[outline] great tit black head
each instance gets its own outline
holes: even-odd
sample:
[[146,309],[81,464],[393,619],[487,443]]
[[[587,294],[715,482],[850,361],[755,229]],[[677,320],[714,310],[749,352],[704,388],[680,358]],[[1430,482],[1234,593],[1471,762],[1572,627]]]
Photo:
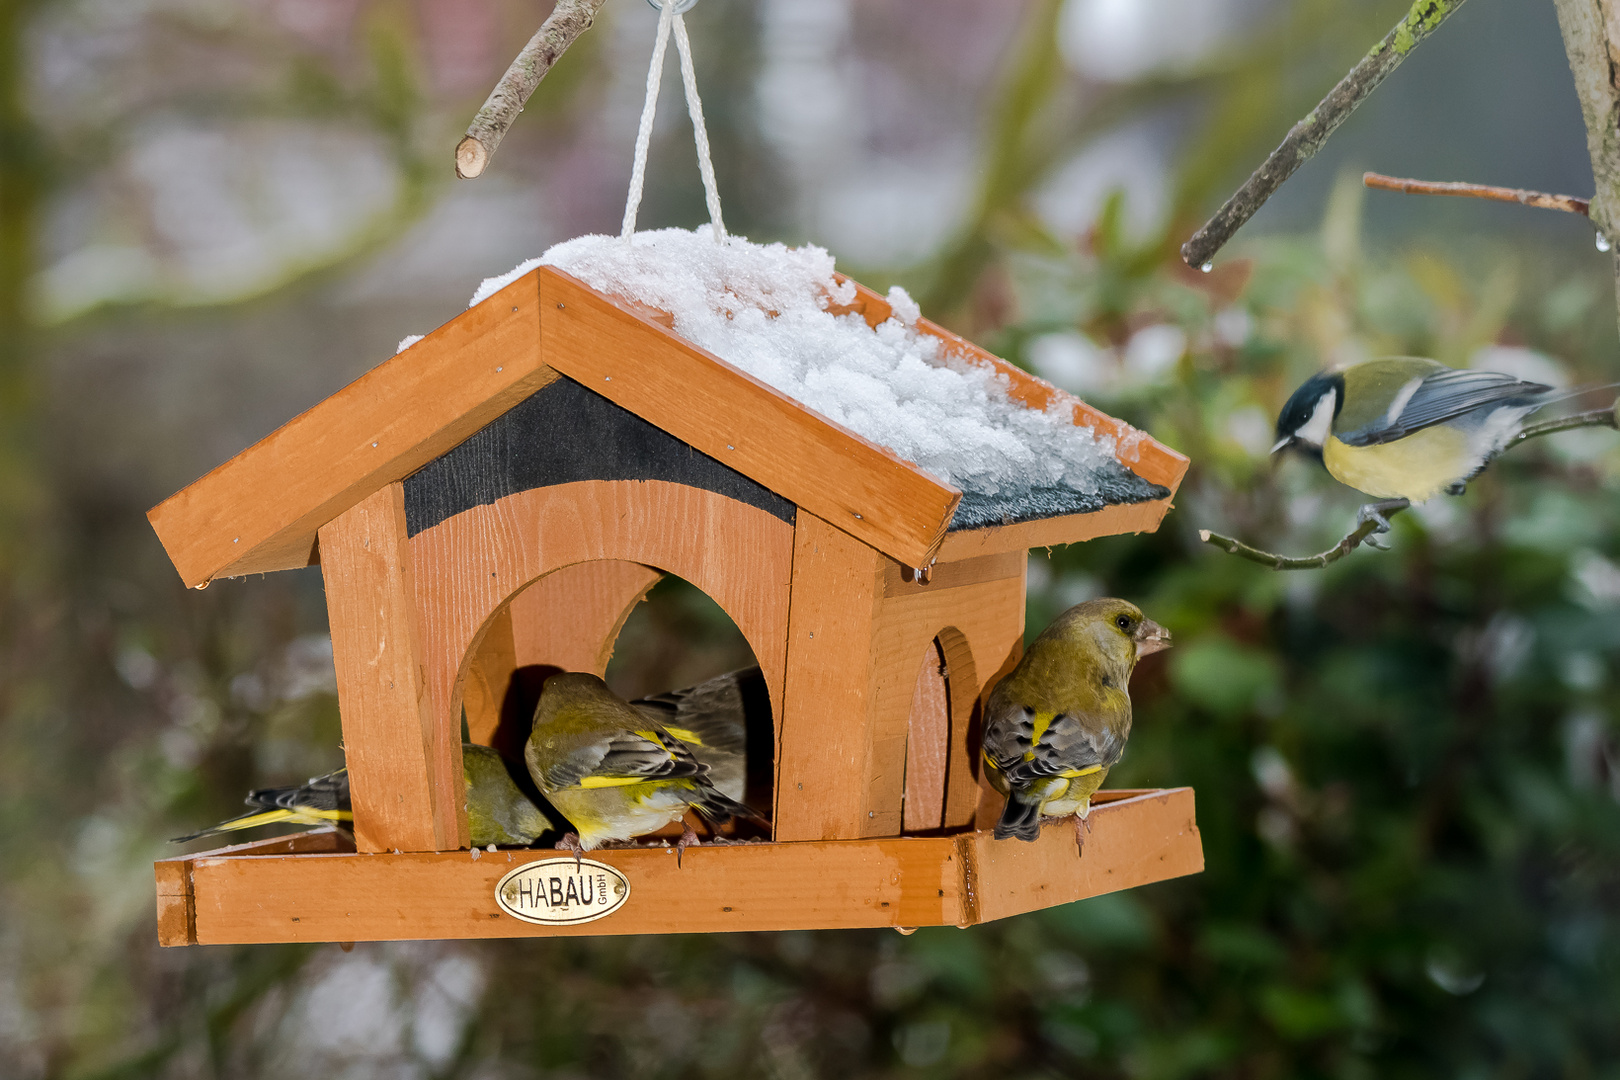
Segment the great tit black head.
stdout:
[[1336,372],[1324,372],[1313,376],[1301,385],[1288,400],[1279,415],[1276,427],[1277,441],[1271,449],[1272,454],[1291,448],[1321,460],[1323,446],[1329,436],[1334,419],[1344,408],[1345,388],[1344,374]]

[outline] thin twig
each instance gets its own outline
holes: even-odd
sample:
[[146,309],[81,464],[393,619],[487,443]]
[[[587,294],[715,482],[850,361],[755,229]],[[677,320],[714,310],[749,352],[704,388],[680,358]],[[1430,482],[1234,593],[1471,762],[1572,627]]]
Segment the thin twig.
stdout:
[[606,0],[557,0],[556,6],[537,32],[515,59],[473,119],[455,152],[457,175],[462,178],[474,178],[480,175],[532,93],[561,55],[593,22]]
[[[1368,539],[1379,526],[1377,521],[1369,518],[1328,550],[1310,556],[1290,557],[1256,548],[1233,538],[1207,530],[1199,530],[1199,540],[1233,555],[1279,570],[1320,569],[1343,558]],[[1620,399],[1613,407],[1590,411],[1527,426],[1508,444],[1510,448],[1532,438],[1582,427],[1604,426],[1620,430]],[[1384,507],[1383,515],[1386,520],[1407,507],[1398,505]]]
[[1448,17],[1463,5],[1464,0],[1414,0],[1406,16],[1335,86],[1309,114],[1293,126],[1281,144],[1222,207],[1180,250],[1188,266],[1198,267],[1208,263],[1242,225],[1247,222],[1286,179],[1321,148],[1336,129],[1391,72]]
[[[1199,531],[1200,540],[1234,555],[1279,570],[1320,569],[1344,557],[1368,538],[1378,527],[1377,521],[1367,520],[1329,549],[1315,555],[1300,557],[1290,557],[1261,550],[1230,537],[1204,530]],[[1400,511],[1392,510],[1386,513],[1386,518]]]
[[1528,426],[1521,430],[1508,445],[1509,448],[1531,438],[1583,427],[1604,426],[1620,429],[1620,399],[1614,407],[1588,411]]
[[1529,190],[1459,182],[1432,182],[1392,177],[1368,171],[1363,177],[1365,187],[1413,194],[1455,196],[1517,203],[1528,206],[1569,212],[1585,216],[1589,214],[1589,200],[1572,196],[1546,193]]

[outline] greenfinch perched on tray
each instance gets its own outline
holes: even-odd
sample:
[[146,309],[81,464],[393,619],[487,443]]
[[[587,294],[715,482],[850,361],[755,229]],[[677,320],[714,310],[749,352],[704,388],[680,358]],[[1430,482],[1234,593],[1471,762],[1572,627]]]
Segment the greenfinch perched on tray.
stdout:
[[1102,598],[1081,603],[1064,612],[1036,638],[1015,668],[991,692],[984,711],[983,759],[991,784],[1008,799],[994,831],[995,838],[1037,839],[1042,818],[1075,815],[1079,823],[1089,814],[1090,800],[1122,754],[1133,722],[1128,683],[1139,657],[1170,647],[1170,634],[1125,600]]
[[[499,753],[488,747],[466,743],[462,745],[464,784],[471,845],[478,848],[490,845],[528,846],[548,831],[557,831],[549,816],[515,783]],[[170,842],[180,843],[211,835],[276,823],[352,826],[353,817],[347,769],[341,769],[299,786],[256,790],[247,795],[248,813]]]
[[[570,672],[551,676],[542,690],[525,756],[532,778],[546,798],[577,830],[559,845],[589,851],[608,841],[628,840],[682,819],[689,807],[713,821],[757,817],[754,811],[718,790],[710,778],[710,770],[679,735],[613,694],[601,679],[588,673]],[[689,828],[681,840],[681,848],[697,841]]]

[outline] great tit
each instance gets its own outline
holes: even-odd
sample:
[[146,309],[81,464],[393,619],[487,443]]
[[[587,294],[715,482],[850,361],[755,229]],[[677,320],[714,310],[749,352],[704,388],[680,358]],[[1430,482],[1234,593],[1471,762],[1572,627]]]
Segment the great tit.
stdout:
[[1125,600],[1101,597],[1069,608],[1039,635],[1014,669],[997,684],[987,701],[982,742],[984,766],[992,786],[1008,798],[993,835],[997,839],[1037,840],[1042,818],[1076,815],[1078,836],[1090,808],[1090,800],[1122,754],[1133,722],[1128,682],[1139,658],[1170,647],[1170,634]]
[[[463,743],[464,794],[472,847],[492,845],[529,846],[548,831],[561,832],[542,808],[516,784],[500,755],[489,747]],[[201,831],[173,839],[174,843],[275,823],[351,826],[353,819],[349,780],[344,768],[297,786],[256,790],[245,797],[250,812]]]
[[[570,672],[554,675],[544,683],[525,754],[531,776],[543,794],[575,828],[558,846],[589,851],[608,841],[627,840],[680,820],[691,807],[713,822],[733,818],[760,819],[754,811],[716,789],[709,770],[680,736],[612,693],[601,679],[589,673]],[[688,827],[678,846],[682,848],[698,840]]]
[[1376,498],[1422,502],[1442,492],[1457,494],[1520,432],[1525,417],[1557,398],[1550,387],[1491,371],[1453,369],[1427,358],[1397,357],[1372,360],[1313,376],[1296,390],[1279,414],[1272,454],[1291,448],[1318,459],[1336,480]]

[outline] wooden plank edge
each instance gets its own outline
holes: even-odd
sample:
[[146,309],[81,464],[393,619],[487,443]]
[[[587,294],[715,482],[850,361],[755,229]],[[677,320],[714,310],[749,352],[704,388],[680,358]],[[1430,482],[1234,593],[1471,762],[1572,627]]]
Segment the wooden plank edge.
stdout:
[[[1089,820],[1091,830],[1081,850],[1073,818],[1046,821],[1036,842],[995,841],[987,831],[975,832],[973,857],[981,885],[978,903],[980,919],[986,922],[1201,872],[1205,865],[1192,787],[1147,790],[1128,797],[1094,805]],[[1009,869],[1025,863],[1022,874]]]
[[[1089,885],[1055,875],[1062,898],[1009,909],[1002,892],[1044,886],[1054,851],[1073,852],[1073,823],[1066,819],[1047,823],[1037,843],[993,839],[987,830],[946,836],[697,847],[685,852],[690,866],[674,873],[702,875],[704,862],[734,881],[757,872],[782,881],[784,857],[799,865],[806,880],[826,880],[836,864],[871,875],[874,892],[863,907],[843,908],[836,923],[828,916],[751,918],[740,910],[732,923],[709,912],[680,912],[671,920],[667,904],[660,911],[667,925],[649,929],[645,921],[606,920],[569,928],[522,923],[494,911],[492,883],[511,868],[566,854],[527,849],[366,855],[349,853],[200,855],[166,862],[186,864],[192,879],[189,934],[170,933],[165,944],[435,938],[573,936],[798,929],[972,924],[1202,870],[1203,863],[1190,787],[1113,792],[1093,809],[1092,864],[1082,855],[1057,859],[1091,875]],[[364,897],[345,895],[335,882],[351,868],[370,868],[428,890],[456,862],[464,862],[490,898],[444,918],[432,933],[413,933],[410,924],[376,935],[320,911],[294,916],[271,881],[289,890],[287,869],[308,885],[295,890],[303,901],[314,895],[337,910],[389,901],[391,889],[374,889]],[[1098,867],[1099,837],[1144,823],[1162,833],[1159,822],[1185,819],[1189,828],[1160,839],[1159,857],[1144,865],[1133,851],[1124,856],[1132,865]],[[197,916],[227,898],[213,892],[219,871],[236,880],[233,887],[264,922],[262,932],[221,932]],[[653,895],[670,893],[670,848],[600,850],[590,856],[633,874],[665,875]],[[461,908],[470,894],[463,888],[443,897],[448,908]],[[903,866],[920,876],[906,882]],[[870,901],[882,894],[892,898],[878,905]],[[1021,879],[1014,871],[1029,856]],[[181,893],[171,884],[167,896]]]
[[233,857],[237,858],[326,853],[354,853],[353,836],[335,827],[322,827],[314,829],[154,861],[158,937],[161,948],[197,944],[195,891],[192,871],[197,860],[205,858]]
[[1001,552],[1056,546],[1125,533],[1147,533],[1156,531],[1173,505],[1170,498],[1139,503],[1112,505],[1091,513],[1067,515],[987,528],[955,531],[947,534],[938,555],[941,560],[958,560]]
[[161,947],[173,947],[197,944],[195,899],[191,872],[193,863],[188,857],[156,861],[154,866],[157,930],[158,942]]
[[[537,277],[533,271],[386,360],[150,509],[147,518],[187,587],[200,587],[217,578],[296,568],[314,563],[318,528],[382,486],[408,476],[531,395],[556,376],[539,364]],[[273,459],[306,443],[317,442],[330,434],[331,416],[348,406],[340,398],[365,397],[374,385],[461,361],[461,353],[492,336],[510,333],[528,319],[535,322],[535,339],[528,365],[516,354],[480,406],[446,422],[412,444],[390,447],[390,456],[303,513],[289,511],[284,525],[256,533],[233,525],[229,519],[237,499],[260,499],[275,488],[274,479],[257,473],[277,471]],[[355,445],[324,449],[321,456],[328,460],[347,453],[363,453],[367,442],[375,446],[389,437],[384,429],[357,437]],[[494,319],[469,340],[455,340],[469,318],[490,319]],[[200,536],[209,537],[208,553],[194,552]],[[245,483],[252,490],[239,497],[234,490]]]
[[[676,334],[666,313],[628,299],[596,290],[580,279],[549,265],[535,271],[542,276],[541,332],[554,303],[547,288],[548,279],[565,295],[582,293],[714,371],[717,376],[745,385],[765,404],[796,418],[799,423],[834,433],[843,444],[820,472],[819,481],[800,490],[783,490],[780,483],[768,483],[750,470],[748,461],[723,440],[711,440],[684,422],[681,414],[647,415],[649,409],[630,405],[624,379],[615,384],[580,366],[574,357],[552,356],[553,366],[709,456],[733,468],[903,564],[924,566],[934,559],[962,495],[961,491],[894,452],[817,412],[791,396]],[[911,526],[894,518],[899,545],[867,522],[878,520],[869,501],[890,502],[897,485],[925,493],[914,501],[941,506],[941,512]],[[827,492],[827,478],[853,471],[854,481],[840,487],[850,506],[831,501]]]

